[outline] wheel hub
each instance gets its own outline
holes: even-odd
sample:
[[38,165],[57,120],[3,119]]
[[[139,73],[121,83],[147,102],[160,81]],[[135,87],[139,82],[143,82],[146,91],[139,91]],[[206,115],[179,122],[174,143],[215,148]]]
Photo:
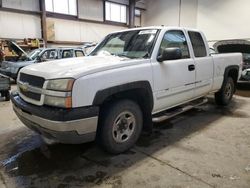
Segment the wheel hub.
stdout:
[[231,96],[232,92],[232,88],[230,83],[229,82],[226,86],[225,91],[225,95],[228,100]]
[[132,113],[127,111],[128,112],[123,112],[118,115],[114,122],[113,126],[113,130],[112,132],[114,140],[119,143],[125,142],[130,138],[134,131],[135,127],[135,117]]

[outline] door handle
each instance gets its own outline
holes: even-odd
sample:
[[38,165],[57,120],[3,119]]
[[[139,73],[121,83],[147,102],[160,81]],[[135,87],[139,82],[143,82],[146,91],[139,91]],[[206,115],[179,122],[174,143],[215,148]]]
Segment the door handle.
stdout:
[[188,70],[190,71],[194,71],[195,69],[195,65],[191,64],[192,65],[188,65]]

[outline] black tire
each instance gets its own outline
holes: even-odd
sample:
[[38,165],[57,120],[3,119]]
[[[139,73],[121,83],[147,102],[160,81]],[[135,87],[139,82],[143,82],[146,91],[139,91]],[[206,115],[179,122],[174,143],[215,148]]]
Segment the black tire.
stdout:
[[118,154],[126,151],[134,145],[138,139],[141,133],[143,125],[143,116],[139,105],[134,102],[130,100],[121,100],[109,104],[104,107],[101,111],[101,116],[98,127],[97,140],[99,144],[106,151],[113,154]]
[[235,84],[232,78],[230,77],[226,77],[224,81],[221,90],[216,93],[215,94],[215,101],[217,105],[225,106],[229,104],[232,98],[235,91]]
[[5,96],[5,101],[10,101],[10,92],[8,91],[6,91]]

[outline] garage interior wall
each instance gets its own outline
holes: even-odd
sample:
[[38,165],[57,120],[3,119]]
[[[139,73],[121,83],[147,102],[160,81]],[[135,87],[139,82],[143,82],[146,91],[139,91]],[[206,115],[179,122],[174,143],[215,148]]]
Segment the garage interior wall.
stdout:
[[[38,15],[32,15],[17,13],[10,12],[6,11],[1,11],[0,9],[0,23],[1,27],[0,32],[0,38],[16,38],[20,39],[25,38],[41,38],[41,23],[40,16]],[[20,10],[33,11],[39,11],[40,7],[39,4],[39,0],[2,0],[2,6],[5,8],[16,9]]]
[[249,23],[250,13],[250,0],[236,0],[238,1],[232,0],[199,0],[198,3],[197,26],[197,28],[203,30],[206,35],[208,39],[212,41],[228,39],[250,39],[250,27]]
[[[248,25],[250,14],[249,8],[250,4],[249,0],[199,0],[141,0],[136,2],[136,7],[141,8],[141,18],[142,26],[158,25],[175,26],[179,26],[197,28],[204,31],[209,41],[213,41],[225,39],[250,39],[250,27]],[[104,24],[104,19],[103,0],[78,0],[78,17],[81,21],[77,20],[63,19],[48,17],[46,21],[53,22],[55,35],[53,40],[57,41],[82,42],[98,41],[108,33],[114,31],[128,28],[127,25]],[[39,0],[2,0],[2,8],[22,10],[29,12],[36,12],[33,14],[26,13],[26,14],[0,9],[0,38],[41,38],[41,32],[40,5]],[[109,0],[109,1],[128,5],[129,0]]]
[[245,39],[250,40],[250,30],[249,21],[250,13],[249,9],[250,5],[250,0],[237,0],[239,1],[231,0],[165,0],[146,0],[146,8],[145,15],[143,19],[143,26],[157,25],[174,26],[178,26],[196,28],[202,30],[206,35],[209,41],[215,41],[229,39]]
[[[123,29],[127,29],[127,27],[117,26],[99,24],[84,22],[74,21],[59,19],[51,18],[47,18],[48,21],[50,21],[54,22],[55,38],[56,41],[65,41],[82,42],[80,41],[89,42],[96,42],[100,41],[103,37],[109,33],[114,31]],[[65,29],[65,28],[69,28],[70,29]]]
[[197,14],[198,0],[181,0],[183,1],[177,0],[147,0],[146,3],[146,8],[145,15],[143,19],[143,25],[145,26],[158,25],[173,26],[192,27],[196,27],[196,20]]
[[0,23],[1,27],[0,32],[0,38],[12,38],[16,39],[31,38],[41,38],[41,23],[40,16],[30,15],[15,13],[0,11]]
[[[49,15],[47,17],[47,22],[52,23],[53,25],[54,39],[55,41],[72,42],[96,42],[100,41],[103,37],[109,33],[114,31],[128,28],[127,24],[106,24],[104,21],[104,10],[103,6],[104,4],[103,0],[78,0],[78,14],[77,18],[70,19],[64,18],[53,17]],[[40,9],[40,4],[39,0],[2,0],[2,6],[6,10],[0,10],[0,23],[1,27],[0,34],[0,38],[12,38],[16,39],[29,38],[41,38],[41,18],[39,13]],[[37,12],[37,15],[18,13],[7,10],[9,9],[13,9]],[[126,5],[130,2],[127,0],[110,0],[110,2],[114,2]],[[136,7],[143,9],[145,5],[143,0],[136,2]]]

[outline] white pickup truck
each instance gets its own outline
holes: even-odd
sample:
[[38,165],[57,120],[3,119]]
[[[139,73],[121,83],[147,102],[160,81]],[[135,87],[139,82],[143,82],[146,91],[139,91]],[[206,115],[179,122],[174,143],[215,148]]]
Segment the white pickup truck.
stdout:
[[21,69],[17,82],[17,91],[10,94],[14,110],[19,118],[26,126],[40,134],[47,140],[52,140],[62,143],[69,143],[73,144],[87,142],[95,140],[107,151],[113,153],[124,152],[133,146],[139,137],[143,129],[151,129],[153,122],[159,122],[189,109],[206,101],[204,97],[209,94],[215,93],[215,102],[220,105],[227,105],[231,100],[236,89],[235,85],[241,74],[242,64],[242,55],[238,53],[210,55],[208,45],[203,33],[197,30],[174,27],[148,27],[125,30],[109,34],[97,46],[88,57],[59,60],[42,64],[32,65]]

